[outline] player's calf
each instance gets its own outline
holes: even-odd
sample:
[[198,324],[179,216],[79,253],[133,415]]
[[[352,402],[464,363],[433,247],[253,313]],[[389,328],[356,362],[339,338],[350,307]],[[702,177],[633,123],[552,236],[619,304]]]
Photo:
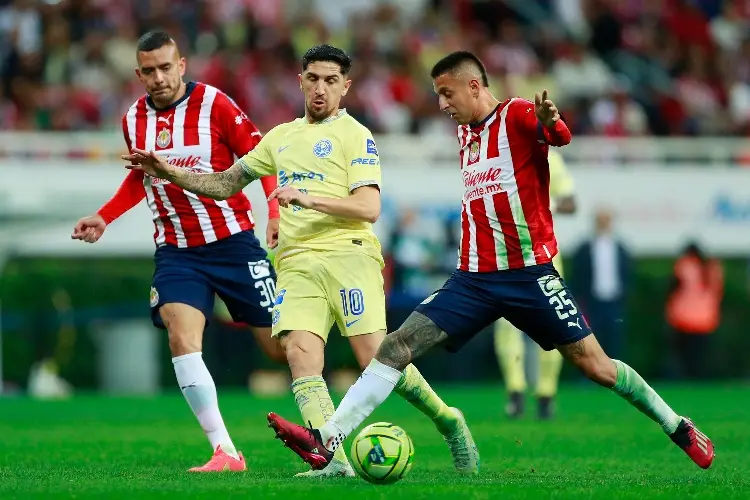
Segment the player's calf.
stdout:
[[604,387],[610,388],[614,386],[617,380],[617,370],[612,360],[606,355],[596,339],[592,334],[586,337],[570,344],[556,346],[565,359],[566,359],[579,369],[582,374],[594,382]]

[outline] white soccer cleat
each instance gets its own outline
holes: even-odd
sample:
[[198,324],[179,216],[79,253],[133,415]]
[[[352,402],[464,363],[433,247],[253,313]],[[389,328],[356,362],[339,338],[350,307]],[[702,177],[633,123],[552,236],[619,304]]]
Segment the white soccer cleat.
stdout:
[[334,458],[323,470],[311,470],[306,472],[295,474],[295,477],[312,478],[337,477],[353,477],[356,475],[350,464]]
[[473,438],[462,412],[456,408],[450,408],[456,414],[459,424],[453,432],[443,436],[450,449],[453,458],[454,466],[459,473],[469,475],[475,475],[479,473],[480,456]]

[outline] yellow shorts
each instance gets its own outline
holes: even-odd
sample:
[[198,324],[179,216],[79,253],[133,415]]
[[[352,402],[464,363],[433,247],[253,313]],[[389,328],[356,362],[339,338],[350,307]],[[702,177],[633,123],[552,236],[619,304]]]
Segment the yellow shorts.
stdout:
[[386,319],[384,285],[380,262],[370,256],[354,253],[309,250],[283,258],[277,265],[276,298],[272,315],[272,335],[277,336],[283,332],[297,330],[309,331],[319,336],[326,342],[331,328],[335,321],[343,336],[348,337],[367,334],[386,329]]

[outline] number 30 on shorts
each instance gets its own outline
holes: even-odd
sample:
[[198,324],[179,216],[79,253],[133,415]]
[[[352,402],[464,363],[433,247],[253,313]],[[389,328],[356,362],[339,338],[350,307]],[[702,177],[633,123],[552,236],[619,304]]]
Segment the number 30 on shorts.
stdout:
[[342,303],[342,307],[345,318],[350,315],[359,316],[364,312],[364,296],[362,290],[357,288],[352,289],[343,289],[339,290]]
[[546,275],[537,280],[541,290],[549,300],[549,304],[554,306],[558,317],[562,320],[567,320],[570,316],[574,316],[579,312],[571,299],[567,297],[568,293],[559,277],[552,275]]

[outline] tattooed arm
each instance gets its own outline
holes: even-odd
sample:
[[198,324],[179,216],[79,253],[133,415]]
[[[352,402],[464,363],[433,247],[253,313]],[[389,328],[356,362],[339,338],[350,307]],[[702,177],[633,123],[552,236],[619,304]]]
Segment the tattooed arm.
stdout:
[[149,176],[167,180],[193,193],[218,200],[224,200],[241,190],[255,178],[242,167],[242,163],[238,162],[224,172],[206,174],[190,172],[180,168],[170,165],[165,158],[156,155],[153,151],[149,152],[133,148],[130,154],[121,157],[130,162],[129,169],[142,171]]
[[225,200],[241,190],[254,179],[248,176],[240,165],[237,163],[223,172],[207,174],[195,173],[180,169],[176,169],[175,173],[168,180],[191,192],[217,200]]
[[377,353],[376,359],[382,363],[398,370],[402,370],[409,364],[433,347],[445,341],[449,337],[435,323],[421,313],[413,312],[402,325],[399,329],[386,336]]

